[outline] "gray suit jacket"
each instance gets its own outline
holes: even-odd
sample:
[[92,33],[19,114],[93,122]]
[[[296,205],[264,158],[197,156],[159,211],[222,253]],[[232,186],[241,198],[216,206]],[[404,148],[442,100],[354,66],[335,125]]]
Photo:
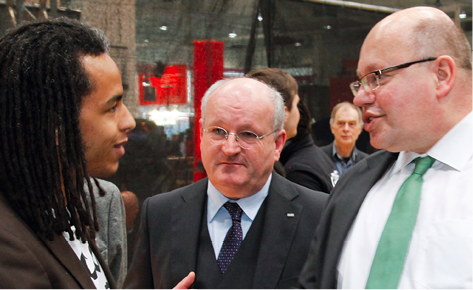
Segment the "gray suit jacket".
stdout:
[[329,201],[319,225],[314,239],[311,245],[310,253],[302,271],[299,282],[301,287],[306,288],[337,288],[337,269],[338,263],[343,247],[344,242],[353,222],[356,217],[365,197],[374,184],[378,181],[397,159],[398,154],[381,150],[362,160],[341,177],[331,194]]
[[[94,196],[96,201],[97,217],[99,225],[99,231],[96,237],[96,243],[105,261],[108,265],[112,274],[114,277],[118,288],[121,288],[127,273],[127,245],[126,216],[123,201],[120,191],[113,183],[100,179],[96,179],[99,183],[100,187],[107,193],[103,196],[99,196],[99,191],[94,182],[92,181]],[[85,188],[88,193],[87,184]]]
[[[87,269],[78,258],[68,243],[62,235],[57,235],[53,241],[39,239],[31,230],[27,225],[0,195],[0,215],[2,219],[0,226],[0,288],[39,288],[43,289],[52,288],[95,288]],[[114,280],[94,241],[88,240],[90,247],[102,266],[111,288],[116,288]]]
[[[146,200],[142,208],[142,219],[139,238],[125,284],[126,288],[172,288],[191,271],[195,271],[201,222],[205,211],[207,195],[207,178],[189,186],[167,193],[157,195]],[[320,192],[316,192],[288,181],[274,172],[267,199],[264,229],[259,250],[253,288],[288,288],[297,286],[297,280],[304,261],[305,261],[314,232],[329,195]],[[286,213],[294,213],[294,217],[288,217]],[[195,273],[200,276],[206,273]],[[239,288],[238,284],[233,288]]]

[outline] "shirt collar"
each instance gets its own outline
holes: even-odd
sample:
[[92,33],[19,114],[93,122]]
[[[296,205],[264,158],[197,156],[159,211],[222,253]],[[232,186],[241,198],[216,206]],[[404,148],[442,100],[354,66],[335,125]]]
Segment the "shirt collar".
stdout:
[[[272,176],[272,172],[262,189],[255,194],[251,196],[237,200],[236,202],[242,209],[245,214],[253,221],[259,209],[264,200],[267,196],[269,192],[269,187],[271,182]],[[212,183],[208,179],[208,188],[207,192],[208,198],[208,209],[207,209],[210,219],[210,221],[213,220],[215,216],[222,206],[228,201],[230,201],[230,199],[223,195],[219,190],[214,187]]]
[[[335,159],[343,160],[343,157],[340,156],[336,150],[335,144],[333,141],[332,145],[332,149],[333,155]],[[356,145],[353,149],[350,157],[349,160],[350,161],[354,162],[357,155]]]
[[458,171],[463,171],[473,157],[473,113],[470,113],[458,123],[446,134],[425,154],[418,154],[413,152],[401,151],[393,168],[392,175],[398,172],[417,157],[431,156],[437,160],[437,161],[449,166]]

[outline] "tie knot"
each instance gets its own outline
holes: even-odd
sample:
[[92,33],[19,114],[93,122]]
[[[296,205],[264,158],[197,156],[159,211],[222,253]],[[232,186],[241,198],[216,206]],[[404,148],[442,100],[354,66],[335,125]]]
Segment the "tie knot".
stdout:
[[415,159],[413,162],[415,162],[415,168],[413,173],[418,174],[422,176],[424,175],[426,171],[430,168],[435,161],[435,159],[429,156],[426,156],[426,157],[419,158],[421,157]]
[[242,210],[240,206],[236,203],[226,202],[223,206],[225,207],[230,214],[233,221],[241,221]]

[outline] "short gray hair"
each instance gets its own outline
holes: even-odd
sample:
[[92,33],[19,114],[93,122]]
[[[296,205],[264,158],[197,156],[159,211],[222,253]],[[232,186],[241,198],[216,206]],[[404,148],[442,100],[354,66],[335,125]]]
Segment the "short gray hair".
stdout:
[[219,88],[225,84],[231,81],[238,79],[251,79],[263,84],[268,88],[270,92],[268,96],[273,104],[274,111],[273,122],[274,130],[282,130],[284,127],[285,112],[284,105],[284,101],[281,95],[278,91],[261,81],[257,80],[253,78],[245,77],[238,77],[236,78],[231,78],[217,81],[207,90],[202,99],[201,104],[202,120],[206,121],[205,120],[206,111],[206,107],[208,100],[213,93]]
[[346,102],[339,103],[333,108],[331,113],[330,124],[333,125],[335,121],[335,117],[338,111],[343,108],[351,108],[355,110],[357,112],[358,116],[358,127],[363,127],[364,123],[362,119],[362,113],[360,109],[360,108],[353,104],[345,101]]

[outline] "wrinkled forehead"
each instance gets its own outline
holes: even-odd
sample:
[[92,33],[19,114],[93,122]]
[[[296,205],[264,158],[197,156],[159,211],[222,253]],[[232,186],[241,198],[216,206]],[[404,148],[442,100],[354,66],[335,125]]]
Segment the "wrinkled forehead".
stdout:
[[337,112],[335,118],[337,120],[358,120],[358,113],[354,108],[347,106],[340,108]]
[[264,126],[273,124],[274,106],[269,96],[271,90],[264,84],[254,80],[248,79],[241,80],[237,79],[229,82],[223,85],[214,92],[208,99],[207,110],[205,120],[212,123],[217,120],[225,120],[225,123],[233,123],[231,124],[243,123],[248,124],[253,123],[257,123]]

